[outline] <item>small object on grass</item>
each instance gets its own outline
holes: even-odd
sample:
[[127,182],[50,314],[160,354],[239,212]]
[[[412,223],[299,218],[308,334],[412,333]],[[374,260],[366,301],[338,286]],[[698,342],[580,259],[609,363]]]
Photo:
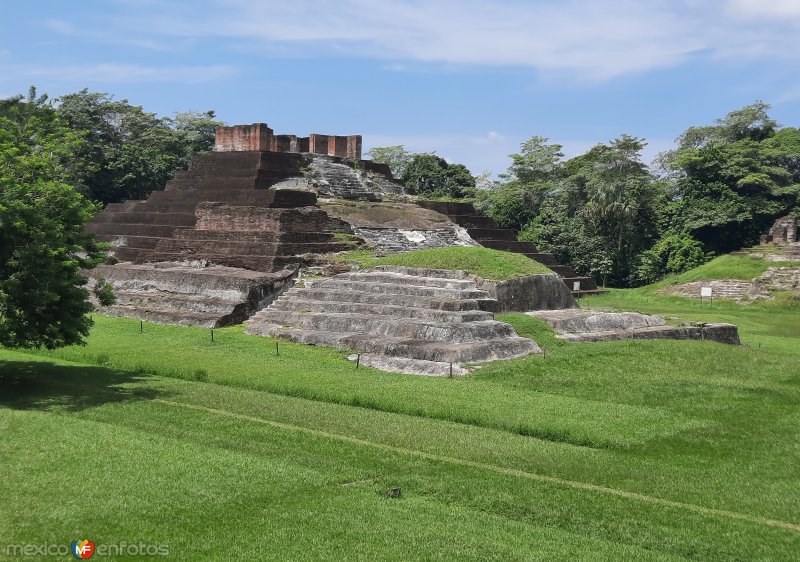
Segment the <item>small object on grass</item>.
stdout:
[[360,360],[361,354],[357,354],[356,363],[356,369],[358,369],[360,364]]
[[453,364],[454,363],[450,362],[449,367],[449,377],[452,378],[453,376]]
[[276,339],[275,346],[276,352],[276,356],[279,356],[279,351],[278,342]]
[[212,327],[210,331],[211,333],[211,342],[214,343],[214,330]]
[[400,498],[402,494],[402,491],[400,487],[393,487],[395,488],[390,488],[386,493],[387,497],[392,498]]
[[140,333],[143,333],[143,322],[144,321],[140,320]]

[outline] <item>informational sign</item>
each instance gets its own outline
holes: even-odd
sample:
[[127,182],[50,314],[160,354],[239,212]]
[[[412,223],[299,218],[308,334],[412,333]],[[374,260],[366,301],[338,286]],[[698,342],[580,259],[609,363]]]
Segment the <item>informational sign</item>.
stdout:
[[573,291],[575,291],[576,292],[581,290],[581,282],[579,281],[574,281],[573,284]]
[[704,298],[707,297],[712,297],[713,295],[712,287],[701,287],[701,289],[700,296]]

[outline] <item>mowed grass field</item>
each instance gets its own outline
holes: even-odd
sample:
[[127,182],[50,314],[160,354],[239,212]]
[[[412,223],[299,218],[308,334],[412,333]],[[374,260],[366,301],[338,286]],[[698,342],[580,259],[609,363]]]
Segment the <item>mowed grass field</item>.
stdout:
[[[0,499],[0,543],[63,544],[85,537],[100,545],[125,541],[169,545],[171,558],[184,560],[377,559],[797,560],[800,549],[800,306],[717,302],[711,307],[676,297],[659,296],[649,289],[615,291],[581,303],[738,324],[744,345],[737,347],[710,342],[648,341],[565,344],[539,321],[517,313],[502,317],[547,348],[547,355],[490,364],[468,377],[452,379],[399,375],[354,366],[344,352],[280,342],[276,356],[275,340],[244,335],[240,326],[217,330],[212,344],[209,330],[145,324],[141,334],[138,321],[98,316],[87,346],[33,354],[0,349]],[[401,487],[400,498],[386,497],[387,489]]]

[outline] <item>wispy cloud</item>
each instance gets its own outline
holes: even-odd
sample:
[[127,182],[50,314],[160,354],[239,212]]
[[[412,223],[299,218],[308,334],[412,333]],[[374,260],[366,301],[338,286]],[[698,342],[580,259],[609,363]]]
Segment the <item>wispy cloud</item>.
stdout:
[[54,66],[8,66],[1,70],[12,73],[17,76],[35,79],[62,79],[66,80],[103,83],[138,82],[163,82],[202,83],[230,77],[236,74],[236,69],[228,65],[193,66],[173,67],[153,67],[134,64],[108,63]]
[[[219,38],[257,44],[256,50],[270,57],[288,52],[313,56],[347,56],[387,60],[385,68],[408,71],[410,62],[445,64],[531,67],[543,73],[558,73],[591,80],[606,80],[619,76],[677,65],[696,55],[720,58],[778,56],[800,58],[800,34],[795,16],[800,17],[800,3],[795,0],[700,0],[606,0],[523,1],[469,0],[340,0],[334,3],[321,0],[295,0],[291,2],[254,2],[250,0],[218,0],[214,2],[169,3],[169,10],[148,9],[149,3],[136,0],[131,12],[111,23],[136,31],[137,40],[161,43],[164,38]],[[773,18],[770,27],[758,25],[759,18]]]
[[800,18],[800,3],[795,0],[730,0],[728,3],[728,11],[735,16],[743,18],[758,18],[769,19]]

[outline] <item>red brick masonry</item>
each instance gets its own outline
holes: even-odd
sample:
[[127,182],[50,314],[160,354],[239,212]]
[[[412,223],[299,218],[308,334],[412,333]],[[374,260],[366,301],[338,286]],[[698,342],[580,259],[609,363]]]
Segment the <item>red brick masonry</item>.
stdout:
[[361,135],[338,136],[317,134],[313,133],[306,137],[298,137],[294,135],[275,135],[272,129],[264,123],[257,123],[250,125],[239,125],[217,128],[214,150],[218,152],[245,151],[300,152],[328,155],[361,160],[362,140]]

